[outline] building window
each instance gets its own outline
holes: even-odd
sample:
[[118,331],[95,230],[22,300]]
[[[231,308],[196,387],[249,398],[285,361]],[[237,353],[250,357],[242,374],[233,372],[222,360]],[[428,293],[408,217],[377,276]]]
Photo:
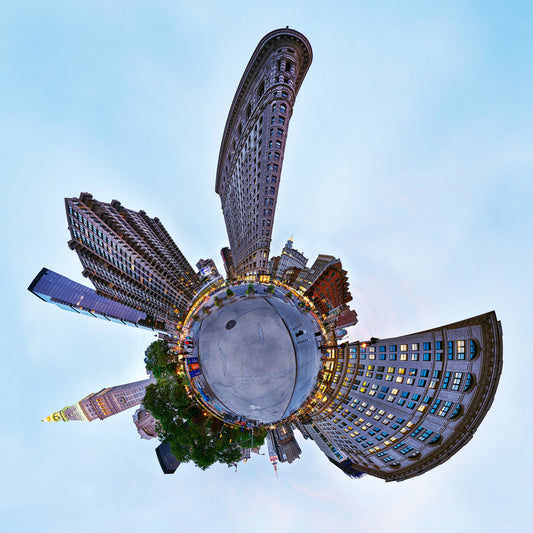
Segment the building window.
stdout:
[[473,375],[470,373],[468,373],[466,378],[464,388],[464,392],[468,392],[472,387],[473,383]]
[[448,341],[448,357],[447,355],[448,360],[453,360],[453,341]]
[[407,352],[408,350],[407,344],[401,344],[400,347],[400,351],[403,352]]
[[423,360],[426,361],[431,361],[431,353],[424,353],[423,356]]
[[451,390],[456,391],[458,391],[460,387],[460,385],[462,378],[462,372],[456,372],[452,383]]
[[424,342],[423,345],[423,349],[426,350],[431,350],[431,342]]
[[450,401],[446,401],[444,404],[444,405],[440,411],[439,410],[438,416],[445,417],[450,409],[452,405],[452,402]]
[[432,407],[430,411],[431,415],[432,413],[433,415],[438,408],[441,402],[441,400],[439,399],[437,399]]
[[417,343],[412,343],[411,346],[411,350],[414,351],[418,351],[419,349],[419,344]]
[[462,413],[462,408],[461,404],[458,403],[455,408],[450,417],[450,419],[453,419],[461,415]]
[[429,371],[428,369],[422,369],[421,372],[421,377],[428,377]]
[[478,353],[478,348],[477,344],[474,340],[470,340],[470,359],[475,359]]
[[419,354],[417,353],[412,353],[411,358],[411,360],[416,361],[420,360],[419,359]]
[[442,437],[440,434],[436,434],[428,444],[429,445],[434,445],[440,442],[442,438]]
[[457,349],[456,356],[458,360],[464,360],[465,358],[465,341],[463,340],[458,340],[457,343]]

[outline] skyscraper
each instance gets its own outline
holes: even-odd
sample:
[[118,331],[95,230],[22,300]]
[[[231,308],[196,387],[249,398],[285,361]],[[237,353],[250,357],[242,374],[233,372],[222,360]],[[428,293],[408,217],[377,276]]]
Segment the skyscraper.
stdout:
[[144,211],[136,212],[125,208],[115,199],[109,204],[94,200],[91,194],[82,193],[79,198],[65,198],[68,223],[72,238],[69,242],[69,247],[76,251],[84,268],[83,275],[89,278],[95,286],[97,294],[144,312],[158,320],[170,323],[177,322],[194,296],[199,286],[198,276],[164,228],[158,218],[149,218]]
[[470,440],[492,404],[502,369],[502,330],[494,312],[485,314],[434,329],[399,337],[346,344],[328,349],[318,393],[311,403],[309,412],[300,418],[308,433],[322,450],[338,464],[391,481],[401,481],[421,474],[446,461]]
[[102,420],[132,407],[139,405],[142,401],[144,397],[146,387],[150,384],[155,382],[154,378],[144,380],[140,381],[103,389],[96,393],[91,393],[75,404],[66,407],[61,410],[50,415],[42,420],[47,422],[72,421],[92,421],[98,418]]
[[230,247],[223,247],[221,250],[221,255],[222,257],[227,279],[232,280],[235,276],[235,270]]
[[322,254],[320,254],[314,262],[308,271],[299,275],[296,281],[297,286],[303,290],[307,290],[315,281],[329,264],[330,262],[335,260],[334,256]]
[[282,279],[285,272],[289,267],[296,267],[302,269],[306,266],[308,259],[300,252],[293,247],[293,241],[291,237],[287,242],[282,251],[277,269],[273,274],[280,279]]
[[29,286],[28,290],[44,301],[54,304],[62,309],[89,316],[133,326],[165,331],[165,323],[147,315],[144,311],[137,310],[105,297],[98,295],[95,290],[80,284],[66,277],[47,269],[43,268]]
[[237,276],[266,274],[275,210],[289,123],[296,96],[312,60],[311,46],[305,37],[297,31],[288,28],[273,31],[262,39],[253,54],[243,75],[231,106],[223,135],[219,156],[215,189],[220,197],[231,250]]

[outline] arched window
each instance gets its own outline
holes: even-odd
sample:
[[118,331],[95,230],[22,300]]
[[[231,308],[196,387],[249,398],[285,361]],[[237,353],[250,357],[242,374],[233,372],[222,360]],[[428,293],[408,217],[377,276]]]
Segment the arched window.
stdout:
[[471,339],[470,342],[470,359],[475,359],[477,356],[479,352],[479,349],[476,341]]
[[463,410],[462,405],[458,403],[452,413],[450,417],[450,419],[453,419],[458,417],[462,415]]
[[441,434],[437,434],[432,440],[428,442],[428,445],[432,446],[438,444],[442,441],[442,436]]
[[471,391],[475,383],[475,380],[473,374],[469,373],[468,373],[466,377],[466,378],[464,386],[464,392],[466,392]]

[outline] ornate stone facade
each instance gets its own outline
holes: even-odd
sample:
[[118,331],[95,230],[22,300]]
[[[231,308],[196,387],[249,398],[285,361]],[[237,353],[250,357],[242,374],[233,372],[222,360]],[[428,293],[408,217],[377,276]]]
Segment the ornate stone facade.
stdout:
[[312,403],[310,411],[301,418],[308,432],[321,448],[327,447],[329,456],[338,461],[349,461],[354,468],[389,481],[401,481],[421,474],[446,461],[470,440],[492,404],[502,369],[502,330],[494,312],[485,314],[438,328],[400,337],[347,344],[329,349],[317,398]]
[[150,384],[155,383],[155,379],[152,378],[140,381],[103,389],[97,393],[92,393],[73,405],[66,407],[60,411],[54,413],[42,420],[47,422],[70,421],[92,421],[98,418],[102,420],[108,417],[140,404],[144,397],[146,387]]
[[288,128],[296,96],[312,60],[311,46],[305,37],[298,32],[287,28],[273,31],[263,38],[252,55],[241,80],[230,109],[223,136],[219,157],[215,190],[220,195],[225,222],[237,276],[266,274],[275,211]]

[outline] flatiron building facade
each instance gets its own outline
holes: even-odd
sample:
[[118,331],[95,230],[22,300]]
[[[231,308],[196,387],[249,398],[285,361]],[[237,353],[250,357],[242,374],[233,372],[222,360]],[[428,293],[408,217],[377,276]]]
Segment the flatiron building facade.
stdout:
[[243,75],[231,106],[223,135],[218,164],[215,189],[220,198],[234,264],[236,276],[267,274],[271,237],[288,129],[296,96],[312,60],[312,51],[308,40],[299,32],[287,28],[273,31],[262,39],[253,54]]

